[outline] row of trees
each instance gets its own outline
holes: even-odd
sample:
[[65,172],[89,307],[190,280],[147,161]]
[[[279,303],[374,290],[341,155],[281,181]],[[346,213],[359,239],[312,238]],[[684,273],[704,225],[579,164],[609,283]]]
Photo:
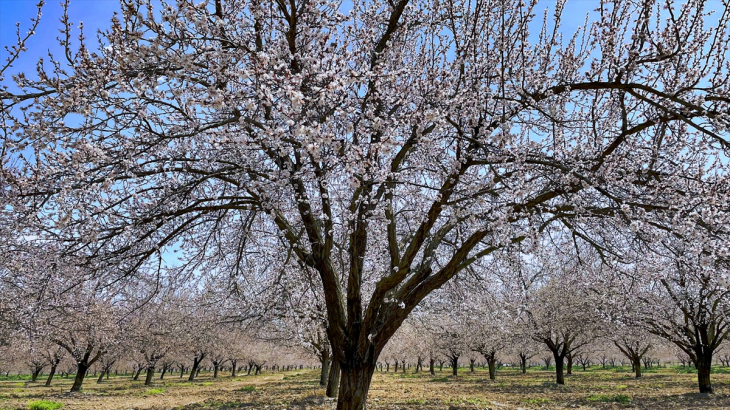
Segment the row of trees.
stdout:
[[[625,284],[640,285],[619,271],[605,272],[605,266],[586,252],[580,260],[573,254],[515,254],[504,256],[510,263],[464,277],[434,294],[415,310],[390,341],[377,363],[382,370],[405,371],[407,365],[420,372],[427,366],[432,375],[446,363],[455,376],[461,363],[470,367],[485,363],[491,379],[496,379],[496,367],[506,361],[519,366],[524,373],[529,363],[538,361],[555,366],[556,383],[562,384],[574,365],[586,366],[630,362],[637,378],[655,359],[690,362],[697,368],[700,391],[711,392],[710,373],[713,360],[725,364],[728,354],[728,290],[719,283],[712,283],[697,265],[693,276],[688,274],[689,267],[660,275],[660,287],[644,282],[645,292],[627,292]],[[135,381],[144,373],[145,384],[151,384],[156,373],[178,372],[192,381],[203,366],[210,366],[215,378],[224,367],[232,373],[258,374],[266,364],[278,369],[318,363],[321,368],[320,384],[327,387],[327,396],[334,397],[338,392],[340,372],[327,339],[321,297],[311,289],[294,293],[308,296],[295,303],[289,296],[269,292],[258,303],[267,313],[254,318],[234,316],[215,292],[179,293],[176,285],[150,293],[133,292],[138,286],[111,294],[88,277],[78,285],[51,294],[57,297],[38,298],[35,307],[24,293],[28,315],[17,313],[13,331],[4,333],[0,349],[5,360],[1,372],[30,372],[33,382],[46,369],[48,386],[59,368],[76,375],[71,391],[79,391],[86,376],[92,369],[100,382],[114,370],[132,371]],[[225,294],[237,308],[242,305],[235,292]],[[599,298],[613,297],[610,305],[599,303]],[[6,287],[6,296],[23,288]]]
[[[456,362],[467,357],[472,364],[477,360],[485,360],[494,379],[494,368],[500,357],[519,364],[524,370],[529,360],[536,358],[555,365],[557,384],[564,384],[565,365],[569,373],[574,363],[585,366],[600,359],[605,367],[607,360],[622,357],[632,365],[638,379],[643,365],[653,359],[674,360],[678,357],[697,366],[700,392],[712,392],[710,377],[713,360],[718,363],[717,352],[730,342],[730,289],[713,266],[703,266],[700,261],[685,258],[658,262],[663,271],[653,274],[637,274],[637,264],[607,268],[598,255],[585,252],[580,259],[573,253],[524,254],[515,251],[496,262],[499,266],[458,279],[458,283],[447,287],[418,309],[394,337],[394,348],[389,345],[384,354],[392,361],[410,351],[418,364],[427,359],[432,369],[434,360],[447,359],[456,375]],[[658,261],[645,254],[641,259],[642,266]]]
[[[477,349],[492,362],[508,318],[518,319],[530,338],[548,348],[558,368],[600,332],[588,318],[595,313],[632,336],[651,333],[677,346],[698,366],[700,392],[711,392],[709,364],[728,331],[727,289],[730,165],[730,10],[726,2],[713,14],[704,0],[604,0],[575,30],[563,24],[570,8],[561,0],[547,10],[537,1],[376,0],[367,2],[218,0],[162,2],[124,0],[94,48],[64,10],[60,36],[34,18],[27,35],[20,32],[0,70],[0,247],[2,335],[72,319],[89,339],[57,340],[75,359],[81,374],[104,354],[109,329],[125,320],[87,322],[99,313],[119,309],[129,316],[163,295],[203,307],[211,304],[192,295],[214,293],[226,322],[258,323],[276,337],[301,341],[340,374],[337,410],[363,410],[373,372],[388,344],[409,317],[444,318],[442,340],[458,339],[458,327],[487,321],[501,331],[484,330]],[[16,68],[30,36],[46,32],[58,39],[58,49],[27,72]],[[151,346],[157,346],[155,329],[163,324],[152,321],[145,332]],[[621,345],[639,355],[645,345],[630,340]],[[165,345],[144,351],[153,358],[169,349]],[[192,344],[188,356],[201,358],[200,345]],[[78,328],[59,324],[62,333],[76,334]],[[453,314],[461,305],[471,316]]]
[[[145,385],[152,385],[156,376],[162,381],[165,376],[183,378],[192,382],[203,369],[211,373],[213,378],[217,378],[225,371],[230,376],[235,377],[239,375],[257,375],[266,370],[284,371],[312,366],[312,359],[298,350],[275,344],[252,341],[243,349],[232,348],[215,350],[217,346],[208,346],[198,356],[179,345],[178,341],[171,341],[170,345],[178,345],[179,349],[171,349],[163,355],[153,356],[147,353],[148,346],[137,347],[130,341],[120,346],[108,346],[109,350],[103,350],[86,361],[84,367],[80,366],[77,356],[70,354],[67,349],[47,340],[33,340],[17,335],[0,349],[3,355],[3,361],[0,373],[5,376],[16,375],[30,375],[30,382],[40,382],[39,376],[45,378],[45,386],[51,386],[55,377],[74,377],[73,391],[80,391],[84,380],[93,374],[97,383],[101,383],[112,375],[129,375],[134,380],[143,381]],[[245,335],[229,341],[237,343],[246,338]]]
[[214,378],[224,368],[229,369],[234,376],[243,369],[248,374],[261,372],[264,366],[276,368],[311,365],[312,359],[297,345],[264,340],[254,331],[235,324],[223,324],[208,294],[210,306],[205,306],[204,297],[136,300],[134,304],[122,294],[110,295],[88,287],[88,282],[65,292],[73,294],[73,302],[44,300],[41,306],[27,307],[33,315],[29,317],[16,315],[10,330],[0,337],[0,348],[3,358],[1,372],[30,372],[33,382],[44,369],[48,375],[46,385],[50,385],[54,375],[61,369],[76,376],[70,391],[80,391],[85,378],[89,372],[99,373],[99,383],[114,370],[133,371],[135,381],[142,375],[148,386],[157,371],[162,378],[166,373],[178,372],[192,381],[204,365],[212,368]]

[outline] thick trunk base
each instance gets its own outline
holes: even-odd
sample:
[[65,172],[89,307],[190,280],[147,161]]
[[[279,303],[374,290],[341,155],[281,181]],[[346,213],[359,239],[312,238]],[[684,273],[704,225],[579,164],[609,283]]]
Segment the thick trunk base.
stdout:
[[78,364],[77,372],[72,386],[70,392],[77,392],[81,391],[82,386],[88,367],[82,364]]
[[697,367],[698,373],[698,379],[699,389],[700,393],[705,393],[710,394],[714,393],[710,378],[711,368],[711,358],[708,364],[705,360],[700,360]]
[[555,366],[556,374],[556,384],[560,385],[564,385],[565,383],[564,370],[564,364],[562,358],[558,359],[560,360],[556,360]]
[[155,369],[154,367],[149,367],[147,370],[145,381],[144,385],[148,386],[152,384],[152,379],[154,375]]
[[637,379],[642,377],[641,366],[641,364],[639,360],[634,361],[635,378],[637,378]]
[[341,374],[340,387],[338,397],[337,410],[362,410],[366,408],[367,395],[375,367],[373,365],[360,368],[351,369],[341,368]]

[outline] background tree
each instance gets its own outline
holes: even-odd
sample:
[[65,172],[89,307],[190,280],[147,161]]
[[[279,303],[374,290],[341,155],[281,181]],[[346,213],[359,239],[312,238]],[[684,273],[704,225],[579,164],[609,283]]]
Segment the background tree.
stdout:
[[[78,303],[72,306],[67,305],[63,306],[62,314],[57,315],[50,324],[51,331],[49,333],[50,340],[66,350],[75,362],[76,366],[76,374],[74,382],[71,388],[72,392],[80,391],[88,370],[110,349],[114,348],[120,335],[119,310],[110,300],[84,285],[72,298]],[[82,291],[85,295],[79,295]]]
[[641,361],[649,352],[652,347],[652,341],[650,335],[633,332],[627,334],[626,332],[616,332],[612,338],[614,344],[625,357],[629,360],[632,365],[636,378],[641,378]]
[[597,302],[596,295],[587,287],[589,274],[604,269],[601,265],[591,265],[592,259],[582,260],[574,254],[533,255],[541,258],[533,265],[515,273],[521,275],[532,269],[538,269],[543,273],[539,276],[532,275],[535,280],[530,282],[530,286],[523,294],[524,299],[520,308],[526,312],[522,316],[533,340],[544,345],[552,354],[555,364],[557,384],[565,384],[564,374],[566,357],[570,367],[572,360],[571,355],[598,338],[602,330],[602,319],[594,307]]
[[698,370],[698,381],[700,393],[713,393],[710,379],[711,367],[714,353],[730,334],[730,323],[728,319],[730,311],[730,290],[719,283],[718,269],[726,269],[722,262],[715,262],[712,257],[703,252],[695,253],[683,246],[677,247],[671,246],[672,258],[662,258],[659,262],[661,270],[655,271],[655,275],[648,276],[654,292],[641,294],[642,308],[636,312],[647,313],[642,319],[648,326],[649,331],[675,345],[687,354]]
[[508,332],[508,312],[499,306],[503,306],[505,302],[500,300],[495,300],[489,296],[480,298],[477,294],[470,295],[470,301],[477,306],[470,315],[470,326],[473,331],[470,337],[471,349],[483,356],[487,363],[489,371],[489,377],[492,381],[496,379],[496,367],[498,360],[497,353],[501,354],[507,345],[510,336]]
[[61,361],[65,355],[65,350],[60,346],[54,344],[52,347],[48,345],[43,354],[46,361],[49,367],[49,373],[45,383],[46,387],[50,386],[52,382]]

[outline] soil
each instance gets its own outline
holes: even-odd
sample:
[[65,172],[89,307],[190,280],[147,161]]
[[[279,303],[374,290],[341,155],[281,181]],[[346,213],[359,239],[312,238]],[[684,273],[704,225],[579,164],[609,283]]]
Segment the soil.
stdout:
[[[368,409],[397,410],[425,409],[429,410],[514,409],[694,409],[730,409],[730,370],[719,367],[712,377],[715,395],[698,394],[696,375],[677,367],[648,369],[638,381],[628,368],[603,369],[594,366],[586,371],[574,370],[573,375],[566,377],[566,386],[555,385],[552,371],[531,368],[525,375],[514,369],[498,369],[496,381],[489,380],[487,371],[481,368],[472,373],[468,369],[460,369],[459,376],[451,376],[451,369],[445,369],[432,377],[428,372],[414,373],[412,368],[405,373],[376,372],[369,395]],[[328,410],[335,408],[335,399],[324,398],[324,388],[319,386],[319,371],[314,368],[295,371],[268,373],[256,376],[229,377],[224,375],[214,379],[211,374],[202,373],[193,383],[174,375],[163,380],[156,379],[153,386],[144,386],[142,381],[132,381],[130,376],[117,376],[98,384],[93,376],[87,377],[81,393],[68,393],[73,378],[55,378],[52,387],[43,387],[43,383],[0,379],[0,410],[28,409],[28,403],[37,400],[49,400],[63,403],[63,410],[216,410],[243,409],[292,410],[305,409]]]

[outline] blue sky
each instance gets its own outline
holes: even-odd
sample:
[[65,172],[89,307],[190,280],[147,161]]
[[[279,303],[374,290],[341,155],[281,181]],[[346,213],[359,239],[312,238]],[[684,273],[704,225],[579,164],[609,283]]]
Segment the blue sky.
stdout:
[[[61,26],[59,20],[62,14],[61,0],[46,0],[41,24],[36,35],[32,37],[28,44],[28,51],[16,66],[14,71],[33,69],[38,58],[46,55],[48,49],[59,50],[56,38],[59,34],[58,30]],[[119,10],[119,0],[70,0],[70,19],[76,27],[81,20],[84,24],[89,48],[96,49],[96,29],[107,28],[114,11]],[[26,33],[30,25],[30,19],[36,15],[36,4],[38,0],[0,0],[0,45],[14,44],[15,34],[15,22],[21,22],[21,33]],[[599,7],[599,0],[568,0],[564,13],[561,31],[567,36],[573,33],[576,28],[584,23],[585,15]],[[536,9],[535,23],[541,23],[542,19],[541,13],[546,8],[551,9],[555,6],[556,0],[540,0]],[[708,9],[722,9],[722,2],[718,0],[710,0]],[[3,48],[0,55],[3,61],[8,56]],[[533,35],[538,33],[533,29]]]
[[[61,0],[46,0],[41,23],[37,32],[29,41],[27,45],[28,50],[15,65],[12,72],[33,70],[38,58],[46,56],[49,49],[53,51],[60,51],[56,38],[59,34],[58,30],[61,26],[59,20],[62,15]],[[114,11],[119,10],[119,0],[70,0],[69,16],[75,27],[81,21],[83,21],[89,49],[97,48],[96,31],[108,27]],[[4,62],[7,54],[4,47],[15,43],[15,24],[20,21],[22,34],[26,33],[30,26],[30,19],[36,15],[36,6],[37,0],[0,0],[0,44],[3,48],[0,52],[0,56]],[[583,24],[586,13],[595,9],[600,3],[596,0],[569,0],[563,20],[563,31],[566,35],[572,33],[576,27]],[[541,0],[537,8],[536,22],[542,22],[541,12],[545,8],[553,8],[556,0]]]
[[[59,0],[46,0],[40,25],[36,34],[29,41],[27,45],[28,50],[23,56],[13,71],[18,71],[23,68],[33,68],[38,58],[45,56],[50,48],[53,51],[59,49],[56,38],[59,34],[58,30],[61,26],[59,20],[62,15],[62,8]],[[84,24],[84,30],[88,39],[89,48],[96,48],[97,44],[95,33],[97,29],[108,27],[113,14],[119,7],[119,0],[71,0],[69,10],[70,19],[76,27],[81,20]],[[26,34],[31,24],[30,19],[36,16],[37,10],[37,0],[0,0],[0,44],[3,48],[0,52],[3,62],[8,55],[4,48],[5,46],[15,44],[16,34],[15,24],[20,21],[21,35]]]

